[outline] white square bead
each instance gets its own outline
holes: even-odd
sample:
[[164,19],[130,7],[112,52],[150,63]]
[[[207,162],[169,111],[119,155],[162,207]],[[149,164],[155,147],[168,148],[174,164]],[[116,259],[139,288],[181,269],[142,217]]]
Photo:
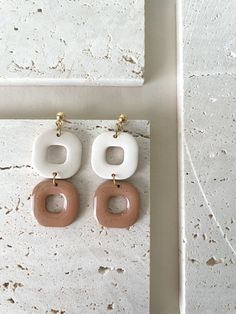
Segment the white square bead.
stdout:
[[[42,177],[51,178],[53,177],[53,172],[57,173],[57,179],[63,179],[71,177],[79,170],[81,164],[82,152],[82,145],[78,137],[72,133],[63,131],[61,136],[57,136],[56,129],[51,129],[46,131],[38,136],[35,141],[33,146],[32,161],[34,167]],[[47,148],[54,145],[59,145],[65,147],[67,153],[65,162],[61,164],[52,163],[47,160]]]
[[[116,139],[114,136],[114,132],[108,131],[110,132],[105,132],[98,136],[93,143],[92,148],[92,154],[91,159],[92,167],[95,173],[99,176],[105,179],[112,179],[112,174],[115,174],[115,178],[118,180],[123,180],[128,178],[132,176],[136,170],[138,163],[138,146],[137,142],[133,136],[127,133],[120,133]],[[122,163],[118,165],[109,164],[106,159],[106,152],[109,147],[121,147],[124,151],[124,159]]]

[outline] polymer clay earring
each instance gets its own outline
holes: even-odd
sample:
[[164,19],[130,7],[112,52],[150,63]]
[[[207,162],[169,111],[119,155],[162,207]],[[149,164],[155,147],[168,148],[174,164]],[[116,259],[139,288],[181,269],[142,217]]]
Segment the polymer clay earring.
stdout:
[[[136,171],[138,163],[138,144],[134,137],[130,134],[123,132],[123,126],[126,121],[127,123],[127,118],[122,114],[118,119],[114,132],[112,131],[105,132],[99,135],[94,141],[92,147],[92,154],[91,159],[92,167],[95,173],[102,178],[108,180],[101,184],[95,192],[94,201],[94,209],[95,217],[100,224],[105,227],[120,228],[126,228],[132,226],[138,219],[139,215],[140,199],[138,190],[128,182],[122,181],[132,176]],[[123,149],[124,153],[124,161],[119,165],[108,164],[106,157],[106,152],[109,147],[119,147]],[[118,196],[123,196],[126,200],[126,209],[120,213],[113,213],[109,208],[109,201],[112,197],[116,197]]]
[[[57,114],[56,128],[47,130],[37,137],[33,145],[32,162],[34,167],[42,177],[50,178],[48,180],[40,182],[34,189],[32,193],[33,199],[33,209],[35,217],[39,224],[48,227],[64,227],[72,223],[76,219],[79,208],[79,196],[77,191],[73,184],[63,179],[72,177],[79,169],[81,164],[82,150],[82,146],[80,141],[77,136],[70,132],[62,130],[62,124],[69,121],[65,120],[65,114],[61,112]],[[49,146],[63,146],[66,150],[66,160],[62,163],[55,163],[48,161],[47,154]],[[58,212],[51,212],[47,210],[46,202],[48,197],[54,195],[62,195],[65,199],[65,208]]]

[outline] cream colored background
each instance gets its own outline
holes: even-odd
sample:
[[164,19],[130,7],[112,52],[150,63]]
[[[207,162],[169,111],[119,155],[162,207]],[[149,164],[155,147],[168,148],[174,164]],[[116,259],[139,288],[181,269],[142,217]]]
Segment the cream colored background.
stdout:
[[56,87],[0,87],[0,112],[1,118],[54,118],[56,112],[63,110],[70,119],[115,119],[120,112],[127,113],[130,119],[147,119],[151,120],[152,143],[151,148],[152,155],[151,180],[152,191],[151,218],[152,241],[151,246],[151,314],[178,314],[178,241],[177,180],[176,90],[176,61],[175,16],[175,0],[146,0],[146,82],[143,87],[133,88],[117,88]]

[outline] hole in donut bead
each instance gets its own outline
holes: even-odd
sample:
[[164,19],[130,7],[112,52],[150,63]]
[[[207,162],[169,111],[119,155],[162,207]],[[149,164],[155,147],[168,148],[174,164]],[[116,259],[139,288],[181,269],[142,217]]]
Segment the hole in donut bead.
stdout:
[[125,211],[127,207],[127,199],[125,197],[121,196],[117,196],[115,197],[111,197],[109,200],[108,204],[109,212],[116,214],[117,214],[121,213]]
[[53,195],[49,195],[46,200],[46,209],[50,212],[54,213],[58,213],[64,210],[65,210],[66,206],[66,200],[63,194],[57,194]]
[[124,159],[124,152],[123,148],[119,147],[115,147],[111,146],[106,149],[106,160],[108,164],[115,165],[119,165],[123,163]]
[[65,147],[60,145],[52,145],[47,148],[47,161],[51,163],[58,164],[63,164],[66,160],[66,158],[67,152]]

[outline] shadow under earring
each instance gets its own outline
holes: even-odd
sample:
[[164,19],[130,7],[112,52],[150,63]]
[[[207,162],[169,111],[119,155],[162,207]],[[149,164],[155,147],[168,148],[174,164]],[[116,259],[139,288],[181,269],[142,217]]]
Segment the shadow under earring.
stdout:
[[[95,217],[100,224],[105,227],[120,228],[126,228],[132,226],[138,219],[139,215],[140,199],[138,190],[128,182],[122,181],[132,176],[136,171],[138,163],[138,144],[134,137],[130,134],[123,132],[123,125],[128,119],[123,115],[120,116],[116,124],[115,132],[111,131],[105,132],[98,136],[94,141],[92,147],[92,152],[91,161],[94,172],[99,176],[110,181],[106,181],[99,186],[95,193],[94,200],[94,207]],[[109,147],[118,147],[123,149],[124,153],[124,161],[119,165],[113,165],[108,163],[106,159],[106,152]],[[109,208],[109,201],[112,197],[116,197],[118,196],[123,196],[126,200],[126,209],[120,213],[112,213]]]
[[[50,178],[48,180],[40,182],[34,189],[32,194],[33,198],[33,209],[35,217],[40,225],[51,227],[63,227],[72,223],[77,218],[79,207],[79,195],[74,185],[68,181],[62,179],[71,178],[79,169],[81,164],[82,152],[82,146],[80,141],[77,136],[70,132],[62,130],[62,124],[69,121],[65,120],[65,115],[61,112],[57,114],[56,128],[45,131],[36,138],[33,146],[32,161],[34,167],[42,177]],[[64,163],[59,164],[50,162],[47,158],[47,151],[50,146],[63,146],[66,150],[66,158]],[[47,210],[46,201],[50,195],[62,195],[65,199],[66,207],[59,212],[51,212]]]

